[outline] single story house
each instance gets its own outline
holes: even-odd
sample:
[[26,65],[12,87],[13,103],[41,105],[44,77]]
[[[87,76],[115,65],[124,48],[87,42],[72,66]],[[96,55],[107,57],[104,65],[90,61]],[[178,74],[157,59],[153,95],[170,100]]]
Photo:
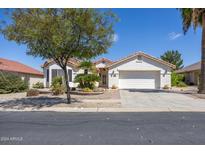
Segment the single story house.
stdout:
[[184,74],[185,78],[185,83],[191,85],[198,85],[199,83],[199,78],[201,67],[201,62],[197,62],[197,63],[192,64],[181,69],[176,71],[176,73],[180,74]]
[[[114,62],[108,59],[103,58],[95,62],[94,63],[98,69],[99,74],[101,78],[99,85],[100,86],[108,88],[112,88],[114,85],[120,89],[159,89],[167,86],[171,87],[171,70],[175,68],[175,65],[169,63],[162,60],[149,55],[142,52],[135,52],[135,53],[124,58]],[[63,72],[59,66],[52,60],[47,60],[43,65],[44,79],[44,83],[45,87],[49,87],[51,84],[52,78],[56,76],[63,76]],[[78,86],[73,81],[76,75],[84,71],[78,68],[80,61],[75,59],[70,59],[67,65],[69,79],[70,83],[69,83],[72,88]]]
[[16,61],[8,60],[9,59],[0,58],[0,72],[7,72],[12,73],[21,77],[21,78],[29,83],[29,87],[32,88],[33,84],[34,84],[38,82],[43,82],[43,73],[31,67]]

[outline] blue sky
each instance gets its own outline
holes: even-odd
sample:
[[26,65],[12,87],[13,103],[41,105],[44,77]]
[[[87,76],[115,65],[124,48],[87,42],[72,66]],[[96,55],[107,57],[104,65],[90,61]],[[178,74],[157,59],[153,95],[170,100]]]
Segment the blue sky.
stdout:
[[[120,20],[114,27],[116,39],[112,47],[108,51],[108,53],[96,58],[106,57],[112,60],[117,60],[124,57],[137,51],[142,51],[156,57],[160,57],[165,51],[170,50],[178,50],[182,55],[183,60],[185,66],[191,64],[200,60],[201,30],[202,29],[198,28],[195,33],[192,27],[185,36],[183,34],[180,14],[178,10],[174,9],[112,9],[114,13],[116,13],[120,19]],[[22,45],[18,45],[14,42],[9,41],[5,40],[1,34],[0,37],[0,57],[18,61],[33,67],[37,69],[41,70],[40,66],[45,61],[40,58],[34,58],[31,56],[26,55],[26,46]],[[5,18],[2,12],[4,11],[0,10],[0,19]]]

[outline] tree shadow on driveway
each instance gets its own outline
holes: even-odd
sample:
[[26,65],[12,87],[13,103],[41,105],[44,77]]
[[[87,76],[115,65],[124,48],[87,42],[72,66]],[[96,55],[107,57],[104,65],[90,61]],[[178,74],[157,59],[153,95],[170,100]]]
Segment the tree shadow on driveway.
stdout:
[[[67,104],[67,99],[65,98],[57,97],[39,96],[37,97],[28,97],[16,99],[9,100],[5,100],[0,102],[0,108],[9,109],[23,109],[28,108],[39,109],[45,107],[49,107],[60,104]],[[73,98],[71,100],[72,103],[80,103],[82,102],[77,99]]]

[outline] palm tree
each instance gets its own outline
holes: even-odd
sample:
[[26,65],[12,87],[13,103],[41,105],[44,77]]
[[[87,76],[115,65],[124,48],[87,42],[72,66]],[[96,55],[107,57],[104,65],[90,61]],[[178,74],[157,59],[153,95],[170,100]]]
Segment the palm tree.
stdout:
[[201,51],[201,69],[200,80],[199,89],[199,93],[201,93],[205,94],[205,9],[203,8],[186,8],[182,9],[178,9],[180,10],[183,21],[183,30],[185,35],[192,24],[194,28],[195,31],[197,27],[200,26],[202,27],[202,34]]
[[177,50],[170,50],[166,51],[163,55],[160,56],[161,59],[175,65],[176,66],[176,70],[183,68],[183,60],[179,51]]

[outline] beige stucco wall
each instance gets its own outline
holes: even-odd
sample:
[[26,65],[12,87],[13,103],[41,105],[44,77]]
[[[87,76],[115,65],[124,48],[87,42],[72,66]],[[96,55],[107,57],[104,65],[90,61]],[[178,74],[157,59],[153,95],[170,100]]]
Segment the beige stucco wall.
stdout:
[[118,87],[119,85],[119,74],[120,70],[126,71],[159,71],[160,73],[160,87],[158,88],[162,88],[166,85],[169,85],[167,86],[171,87],[171,68],[165,65],[155,61],[149,59],[145,57],[142,57],[142,60],[139,62],[136,57],[131,60],[116,66],[110,69],[109,68],[108,75],[109,80],[108,83],[108,87],[111,88],[113,84],[114,85]]
[[34,75],[30,74],[18,73],[16,74],[22,78],[22,80],[28,81],[29,87],[30,88],[34,87],[33,86],[33,84],[37,84],[35,83],[39,82],[43,83],[44,79],[43,81],[43,76]]
[[39,77],[34,75],[30,75],[29,80],[29,87],[32,88],[33,84],[37,84],[35,83],[39,82],[43,83],[44,80],[43,77]]

